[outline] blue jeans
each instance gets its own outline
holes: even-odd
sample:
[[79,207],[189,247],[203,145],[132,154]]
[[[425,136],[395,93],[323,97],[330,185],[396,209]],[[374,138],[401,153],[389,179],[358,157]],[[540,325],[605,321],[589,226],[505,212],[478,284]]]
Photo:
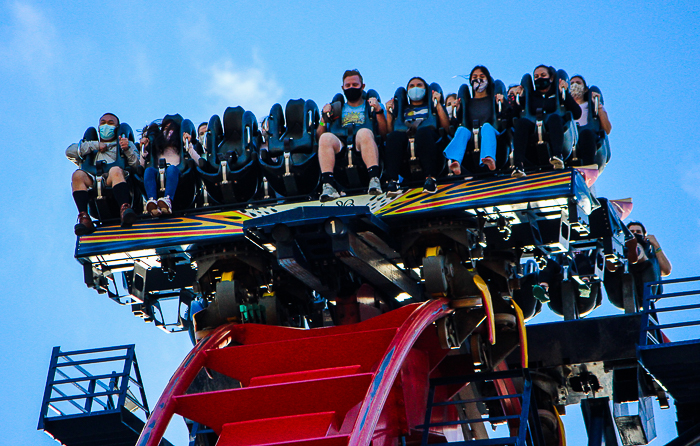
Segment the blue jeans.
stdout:
[[[447,159],[455,160],[462,163],[467,147],[468,142],[472,137],[472,130],[461,126],[458,127],[452,140],[445,149],[443,153]],[[499,134],[493,126],[489,123],[485,123],[481,126],[480,135],[481,143],[480,148],[481,154],[481,158],[491,157],[495,162],[497,147],[497,137]]]
[[[144,186],[149,199],[154,199],[158,198],[159,180],[159,170],[153,167],[149,167],[145,169],[144,176]],[[165,190],[164,195],[172,199],[174,198],[180,175],[179,167],[170,164],[165,170]]]

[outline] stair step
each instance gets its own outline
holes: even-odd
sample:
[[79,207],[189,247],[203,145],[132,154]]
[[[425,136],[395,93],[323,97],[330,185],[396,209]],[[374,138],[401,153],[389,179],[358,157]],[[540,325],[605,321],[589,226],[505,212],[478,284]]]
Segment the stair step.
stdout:
[[360,372],[369,372],[374,365],[379,362],[396,333],[396,328],[383,329],[349,333],[319,337],[298,339],[258,344],[237,346],[207,351],[206,367],[210,368],[240,381],[244,387],[249,385],[251,377],[265,376],[355,365],[362,365]]
[[228,423],[224,425],[216,446],[254,446],[273,443],[279,443],[324,437],[328,432],[334,418],[335,412],[318,413],[232,423]]
[[290,383],[251,387],[196,394],[178,396],[174,398],[176,405],[175,413],[210,427],[220,434],[224,424],[238,422],[334,411],[340,425],[348,410],[362,401],[366,394],[373,377],[371,373]]
[[249,387],[295,382],[320,379],[324,378],[339,377],[360,374],[361,365],[350,365],[352,366],[329,368],[280,374],[255,377],[251,378]]

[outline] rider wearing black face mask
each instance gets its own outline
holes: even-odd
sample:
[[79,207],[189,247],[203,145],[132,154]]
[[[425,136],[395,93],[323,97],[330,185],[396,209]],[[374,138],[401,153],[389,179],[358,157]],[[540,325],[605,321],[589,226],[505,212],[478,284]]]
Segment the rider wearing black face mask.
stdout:
[[336,155],[342,150],[346,148],[346,141],[342,141],[339,137],[330,132],[328,128],[333,121],[340,119],[342,127],[352,126],[356,127],[354,138],[354,149],[360,152],[362,159],[366,166],[369,178],[368,194],[377,195],[382,193],[380,179],[381,171],[379,165],[378,148],[374,138],[371,119],[367,111],[367,103],[375,116],[377,127],[382,137],[386,134],[387,124],[383,108],[376,98],[371,97],[366,101],[362,96],[364,88],[363,78],[358,70],[347,70],[343,76],[343,92],[346,98],[339,116],[334,116],[332,105],[327,103],[323,108],[320,122],[317,131],[319,142],[318,156],[321,172],[322,193],[319,201],[327,201],[339,198],[342,194],[333,177]]
[[[545,115],[544,122],[549,138],[551,154],[550,162],[556,170],[564,168],[563,156],[564,124],[561,116],[557,112],[557,95],[562,88],[565,92],[564,108],[572,113],[574,119],[578,119],[581,115],[581,108],[571,95],[568,88],[568,84],[563,79],[558,81],[558,85],[554,82],[556,75],[554,68],[546,65],[540,65],[534,71],[534,82],[535,90],[529,99],[531,111],[542,109]],[[535,123],[527,119],[519,119],[515,125],[514,144],[514,153],[515,169],[513,173],[514,178],[525,176],[523,169],[529,136],[536,130]],[[523,90],[521,86],[517,86],[514,94],[522,94]]]

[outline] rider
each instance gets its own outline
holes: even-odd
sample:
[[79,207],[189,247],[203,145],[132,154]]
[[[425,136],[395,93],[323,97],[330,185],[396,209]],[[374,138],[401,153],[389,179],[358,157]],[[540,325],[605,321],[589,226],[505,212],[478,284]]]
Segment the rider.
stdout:
[[[345,143],[334,134],[328,131],[327,127],[333,120],[340,119],[343,127],[350,125],[364,125],[370,118],[366,112],[365,100],[362,96],[365,85],[362,76],[358,70],[346,70],[343,75],[343,92],[346,98],[340,116],[332,116],[332,104],[326,104],[322,110],[321,119],[317,131],[319,141],[318,156],[321,172],[322,193],[319,201],[327,201],[341,197],[333,176],[337,154],[342,150]],[[368,193],[372,195],[378,195],[382,193],[379,177],[381,173],[378,151],[373,132],[370,128],[362,127],[355,133],[355,150],[359,151],[368,171],[369,183]],[[375,113],[379,131],[383,138],[386,133],[386,120],[383,108],[376,98],[371,97],[367,101]]]
[[[164,159],[167,165],[165,172],[165,189],[163,197],[157,199],[158,183],[158,168],[153,166],[146,167],[144,174],[144,186],[148,199],[145,210],[153,216],[168,215],[172,213],[172,204],[180,177],[180,144],[185,144],[185,149],[196,164],[199,162],[200,156],[192,142],[192,135],[186,132],[182,134],[182,142],[180,142],[180,127],[182,120],[180,115],[169,115],[163,121],[160,128],[155,124],[149,126],[148,132],[154,132],[154,160],[157,166],[160,159]],[[143,136],[141,140],[142,148],[141,165],[145,166],[148,147],[150,143],[149,138]]]
[[[576,75],[571,78],[571,95],[579,105],[582,111],[580,118],[576,120],[578,127],[578,139],[579,155],[582,159],[584,165],[589,165],[594,163],[594,159],[598,138],[598,136],[592,129],[588,128],[589,108],[589,94],[591,100],[601,96],[597,91],[589,92],[585,79],[580,75]],[[598,113],[601,129],[607,134],[611,134],[612,126],[607,113],[601,101],[598,107]]]
[[637,261],[630,265],[630,271],[635,278],[638,295],[642,297],[643,289],[643,284],[650,281],[657,281],[666,276],[671,275],[672,267],[670,260],[666,256],[655,236],[647,233],[646,229],[642,223],[638,221],[629,222],[627,227],[634,236],[637,242]]
[[[437,192],[437,186],[436,177],[441,171],[443,160],[442,152],[437,148],[437,142],[440,137],[438,130],[430,126],[421,126],[422,121],[428,117],[429,109],[429,101],[436,101],[438,121],[440,127],[449,132],[449,118],[445,109],[441,104],[441,93],[437,90],[432,92],[432,97],[427,98],[428,85],[425,80],[419,77],[414,77],[409,80],[406,89],[409,102],[404,111],[404,116],[400,118],[404,120],[414,134],[415,142],[414,147],[425,177],[423,192],[431,194]],[[406,131],[394,131],[394,114],[389,112],[387,121],[390,133],[387,137],[385,163],[386,176],[388,180],[387,189],[389,195],[398,193],[398,186],[399,172],[402,160],[407,156],[407,148],[409,144],[409,136]],[[394,110],[394,98],[386,102],[386,109]]]
[[[120,123],[119,119],[114,113],[106,113],[99,119],[98,136],[98,141],[82,141],[78,144],[72,144],[66,151],[66,156],[77,165],[87,156],[95,152],[94,162],[104,161],[108,164],[114,163],[118,157],[117,143],[126,157],[129,166],[137,166],[139,159],[135,145],[122,135],[116,135]],[[77,236],[86,235],[94,232],[95,227],[88,213],[89,189],[94,183],[96,179],[93,175],[78,168],[72,175],[72,194],[79,213],[78,222],[74,227],[74,231]],[[106,185],[112,187],[113,194],[120,208],[121,227],[130,227],[137,218],[137,214],[130,208],[131,195],[126,180],[128,173],[118,166],[114,166],[102,177],[106,179]]]
[[[469,77],[474,93],[473,98],[469,101],[468,108],[462,112],[469,114],[466,122],[478,121],[480,126],[481,146],[480,168],[485,171],[492,171],[496,169],[496,163],[497,137],[499,133],[494,126],[493,118],[494,114],[494,97],[497,102],[504,103],[504,96],[500,94],[494,94],[494,80],[491,76],[489,70],[483,66],[477,66],[472,69]],[[472,136],[472,129],[465,127],[458,127],[452,140],[444,152],[449,164],[450,171],[456,175],[461,175],[461,163],[467,149],[467,145]],[[461,105],[457,99],[457,110]]]
[[[559,79],[559,85],[554,85],[553,80],[556,76],[555,68],[540,64],[533,72],[535,90],[529,99],[531,110],[541,109],[545,113],[544,124],[548,132],[551,152],[550,163],[556,169],[563,169],[564,165],[563,159],[564,123],[561,115],[557,114],[557,95],[561,89],[565,91],[564,108],[572,113],[574,119],[579,119],[581,115],[581,109],[569,92],[567,82],[563,79]],[[515,122],[514,142],[514,155],[515,167],[513,173],[513,177],[521,177],[525,176],[523,169],[529,137],[536,129],[535,123],[522,117]],[[516,95],[523,95],[523,86],[517,86],[514,91]]]

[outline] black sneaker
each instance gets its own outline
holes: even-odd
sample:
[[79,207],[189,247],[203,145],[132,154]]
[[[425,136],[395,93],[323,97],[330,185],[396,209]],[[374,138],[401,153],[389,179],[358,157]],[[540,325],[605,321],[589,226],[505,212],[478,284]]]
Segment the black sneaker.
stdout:
[[401,190],[398,184],[398,181],[394,180],[389,180],[386,185],[386,193],[388,197],[393,197],[398,196],[401,192]]
[[425,181],[423,189],[423,193],[432,194],[433,194],[437,192],[437,183],[436,179],[432,177],[428,177]]

